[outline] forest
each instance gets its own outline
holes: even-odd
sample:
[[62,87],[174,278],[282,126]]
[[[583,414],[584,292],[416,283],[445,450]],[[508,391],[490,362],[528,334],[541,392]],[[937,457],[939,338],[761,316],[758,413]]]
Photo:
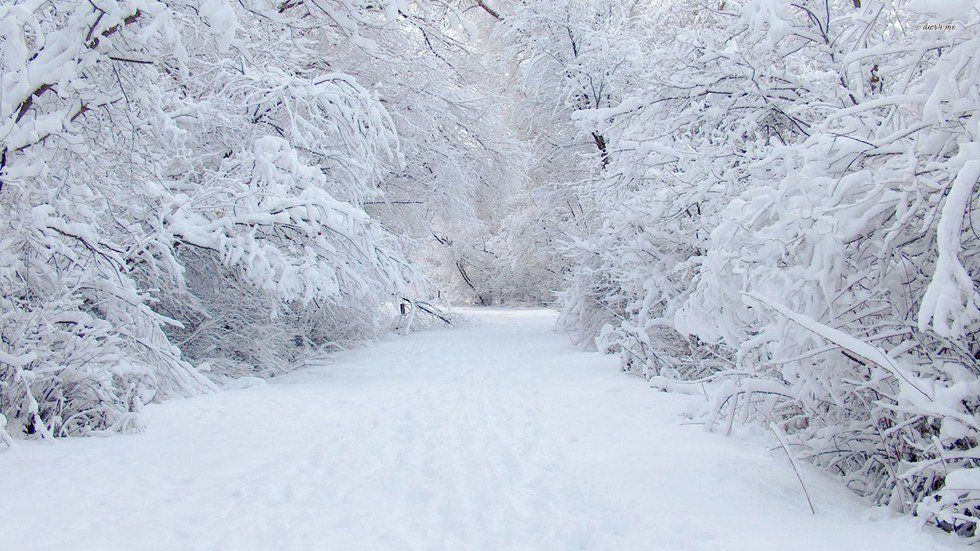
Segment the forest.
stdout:
[[31,442],[156,431],[144,413],[151,404],[239,389],[288,374],[314,360],[418,331],[461,325],[452,305],[546,307],[558,310],[557,328],[581,348],[609,354],[629,373],[659,391],[703,397],[696,421],[722,435],[749,426],[767,432],[792,455],[868,501],[971,542],[980,541],[980,93],[980,6],[968,0],[10,0],[0,4],[0,448],[0,463]]

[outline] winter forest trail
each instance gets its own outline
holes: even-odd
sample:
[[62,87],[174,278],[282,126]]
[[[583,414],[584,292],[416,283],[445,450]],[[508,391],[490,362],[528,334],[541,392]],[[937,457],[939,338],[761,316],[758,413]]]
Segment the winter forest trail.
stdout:
[[809,469],[803,473],[818,515],[811,516],[790,463],[757,440],[711,434],[679,417],[697,406],[698,398],[653,392],[643,381],[618,372],[615,359],[578,350],[553,331],[554,313],[538,310],[469,310],[470,323],[460,328],[419,333],[338,355],[332,363],[301,370],[267,385],[149,406],[144,434],[21,444],[0,458],[0,548],[9,549],[771,549],[865,549],[920,550],[945,548],[947,539],[919,531],[910,519],[869,520],[875,513],[834,482]]

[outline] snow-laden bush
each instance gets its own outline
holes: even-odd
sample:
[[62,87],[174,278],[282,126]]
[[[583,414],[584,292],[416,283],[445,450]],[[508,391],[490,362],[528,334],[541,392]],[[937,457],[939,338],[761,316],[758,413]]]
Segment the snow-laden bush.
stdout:
[[855,491],[964,535],[975,536],[980,393],[980,294],[980,239],[974,221],[980,216],[978,118],[980,103],[980,14],[974,6],[932,14],[923,2],[787,2],[754,0],[723,3],[695,16],[676,6],[684,28],[654,33],[648,50],[655,62],[639,93],[609,108],[580,111],[573,116],[583,130],[606,137],[609,161],[590,181],[580,184],[594,208],[593,229],[568,238],[566,256],[574,261],[563,296],[563,324],[584,339],[621,355],[625,366],[667,387],[680,387],[672,381],[697,381],[710,393],[709,428],[721,417],[775,421],[785,428],[798,454],[840,476]]
[[149,400],[213,390],[216,380],[257,372],[275,374],[308,350],[334,345],[383,326],[384,304],[428,292],[427,285],[404,260],[397,240],[361,209],[365,200],[379,196],[378,184],[398,163],[398,141],[390,115],[377,96],[350,75],[334,70],[327,53],[342,40],[376,51],[368,35],[398,20],[429,29],[446,10],[413,9],[408,3],[179,1],[127,0],[80,2],[8,3],[0,8],[0,316],[0,413],[6,418],[0,436],[60,436],[139,428],[139,408]]
[[[977,213],[977,181],[980,176],[980,145],[977,141],[980,71],[978,13],[964,12],[943,35],[922,30],[928,19],[916,19],[911,12],[870,4],[854,19],[864,32],[864,42],[834,56],[850,94],[796,145],[778,148],[766,163],[772,177],[755,181],[720,214],[694,291],[677,320],[680,331],[731,346],[749,387],[756,378],[776,381],[795,411],[784,419],[808,458],[842,476],[850,487],[901,510],[917,509],[917,513],[968,536],[975,532],[975,499],[966,487],[950,487],[943,479],[958,469],[972,469],[980,456],[974,450],[980,438],[978,361],[980,240],[970,221]],[[768,400],[752,400],[752,392],[744,392],[741,407],[772,407]],[[897,17],[917,29],[909,34],[897,33],[889,26]],[[857,33],[845,12],[837,16],[841,30]]]

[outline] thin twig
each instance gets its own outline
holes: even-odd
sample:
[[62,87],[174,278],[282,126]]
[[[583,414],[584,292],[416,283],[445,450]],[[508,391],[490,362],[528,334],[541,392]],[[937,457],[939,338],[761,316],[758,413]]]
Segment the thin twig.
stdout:
[[769,426],[790,460],[812,514],[816,514],[813,504],[801,475],[799,466],[797,460],[790,451],[785,438],[785,435],[775,422],[770,422]]

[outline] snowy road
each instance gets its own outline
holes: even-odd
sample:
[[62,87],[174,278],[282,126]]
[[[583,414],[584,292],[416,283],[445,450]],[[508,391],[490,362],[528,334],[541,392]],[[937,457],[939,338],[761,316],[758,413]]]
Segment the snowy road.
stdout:
[[140,435],[22,444],[0,457],[0,548],[7,549],[667,549],[868,549],[913,550],[940,549],[948,539],[920,532],[909,519],[869,520],[874,512],[813,470],[804,473],[819,515],[811,517],[789,462],[752,439],[723,437],[684,423],[679,414],[693,406],[695,398],[654,392],[641,381],[618,372],[613,358],[579,351],[550,329],[555,319],[551,312],[480,310],[471,324],[460,329],[420,333],[339,355],[334,363],[301,371],[268,385],[148,407],[149,431]]

